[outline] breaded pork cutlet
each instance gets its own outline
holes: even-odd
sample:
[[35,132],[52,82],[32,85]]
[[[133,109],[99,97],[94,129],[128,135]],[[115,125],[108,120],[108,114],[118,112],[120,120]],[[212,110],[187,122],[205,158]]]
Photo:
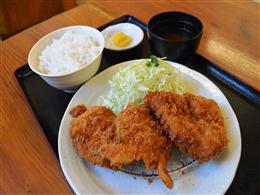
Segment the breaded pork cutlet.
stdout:
[[110,160],[106,158],[105,147],[113,141],[115,130],[114,119],[115,121],[116,115],[112,111],[102,106],[98,106],[88,109],[83,105],[79,105],[71,110],[70,114],[74,117],[71,124],[70,131],[71,137],[73,141],[73,145],[76,147],[81,157],[87,160],[93,164],[109,168],[113,168],[110,164]]
[[227,143],[226,132],[224,126],[224,120],[219,107],[215,101],[190,94],[179,95],[172,92],[149,92],[146,96],[144,100],[145,105],[153,111],[163,127],[163,130],[168,134],[170,138],[182,152],[187,153],[194,159],[198,160],[200,162],[205,162],[209,160],[220,153],[222,149]]
[[146,107],[133,104],[131,104],[117,116],[110,110],[101,106],[88,109],[84,112],[82,106],[72,110],[72,113],[80,113],[72,122],[71,128],[70,130],[74,145],[78,150],[80,155],[95,165],[98,165],[114,169],[118,169],[124,165],[128,165],[135,161],[143,161],[146,169],[154,170],[158,170],[159,177],[169,189],[173,187],[173,182],[166,169],[167,162],[171,157],[173,144],[162,132],[161,127],[155,118],[151,115]]
[[121,112],[115,120],[116,127],[116,131],[115,136],[113,142],[106,149],[107,155],[111,162],[112,166],[120,166],[124,164],[128,164],[134,161],[139,161],[141,160],[145,163],[146,169],[154,170],[158,170],[159,175],[160,179],[164,182],[167,187],[172,188],[173,186],[173,182],[166,169],[167,162],[170,158],[172,153],[173,145],[169,139],[165,136],[162,133],[161,127],[155,118],[151,115],[146,107],[138,105],[133,104],[129,104],[127,108]]

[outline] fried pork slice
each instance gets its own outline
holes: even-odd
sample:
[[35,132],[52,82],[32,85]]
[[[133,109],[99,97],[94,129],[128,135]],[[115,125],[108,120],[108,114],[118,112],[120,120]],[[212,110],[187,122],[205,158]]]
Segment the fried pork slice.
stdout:
[[205,162],[209,160],[220,153],[222,149],[227,143],[226,132],[224,126],[224,120],[219,107],[215,101],[190,94],[179,95],[172,92],[149,92],[144,99],[145,105],[153,111],[163,127],[163,130],[167,133],[170,138],[182,152],[187,153],[194,159],[198,160],[200,162]]
[[159,178],[164,182],[167,187],[172,188],[173,186],[173,182],[166,169],[167,161],[171,158],[173,143],[163,134],[160,126],[153,116],[151,116],[147,108],[143,106],[139,106],[131,104],[117,116],[110,110],[104,107],[100,106],[84,110],[82,105],[77,108],[72,109],[72,114],[76,113],[71,125],[71,135],[74,145],[78,150],[81,156],[95,165],[98,165],[113,169],[118,169],[124,165],[128,165],[135,161],[143,161],[146,169],[154,170],[158,170]]
[[131,163],[135,161],[139,161],[141,160],[144,162],[146,169],[153,170],[158,170],[159,177],[169,189],[173,187],[173,182],[166,169],[167,162],[170,158],[172,153],[173,145],[170,140],[162,133],[161,127],[155,118],[151,115],[146,107],[138,105],[133,104],[129,104],[127,108],[121,112],[115,120],[116,130],[113,142],[106,147],[107,158],[110,160],[112,166],[116,166],[120,167]]
[[101,106],[94,107],[88,110],[84,105],[79,105],[71,110],[71,115],[75,117],[72,121],[71,125],[70,132],[73,142],[73,144],[78,151],[81,157],[87,160],[93,164],[109,168],[115,168],[110,166],[110,161],[105,156],[105,148],[109,143],[113,141],[114,133],[114,120],[116,116],[113,112],[105,107]]

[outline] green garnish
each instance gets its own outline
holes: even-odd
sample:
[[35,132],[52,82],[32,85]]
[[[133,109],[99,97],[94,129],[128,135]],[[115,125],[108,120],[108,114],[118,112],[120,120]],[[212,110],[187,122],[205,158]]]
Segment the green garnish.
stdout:
[[159,62],[157,57],[155,55],[151,55],[150,57],[151,58],[146,61],[146,66],[150,67],[155,66],[153,67],[158,67],[159,66]]
[[159,64],[157,57],[153,55],[150,56],[151,62],[156,68],[157,66],[158,68]]
[[146,66],[151,67],[152,65],[152,64],[150,60],[147,60],[145,64]]

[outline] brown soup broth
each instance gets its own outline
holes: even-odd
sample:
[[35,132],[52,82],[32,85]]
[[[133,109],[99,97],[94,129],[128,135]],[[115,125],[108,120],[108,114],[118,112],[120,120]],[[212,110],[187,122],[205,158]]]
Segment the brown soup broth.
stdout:
[[187,29],[169,29],[166,31],[160,32],[158,35],[162,38],[167,39],[165,40],[176,41],[185,41],[191,39],[194,35],[194,33],[193,33]]

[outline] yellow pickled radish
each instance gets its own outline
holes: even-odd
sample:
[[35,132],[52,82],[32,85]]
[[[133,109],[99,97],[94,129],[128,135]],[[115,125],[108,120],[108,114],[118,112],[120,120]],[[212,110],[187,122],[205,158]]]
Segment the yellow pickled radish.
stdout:
[[118,32],[117,34],[116,32],[112,38],[112,41],[115,46],[122,48],[128,45],[132,40],[132,38],[124,33],[125,32]]

